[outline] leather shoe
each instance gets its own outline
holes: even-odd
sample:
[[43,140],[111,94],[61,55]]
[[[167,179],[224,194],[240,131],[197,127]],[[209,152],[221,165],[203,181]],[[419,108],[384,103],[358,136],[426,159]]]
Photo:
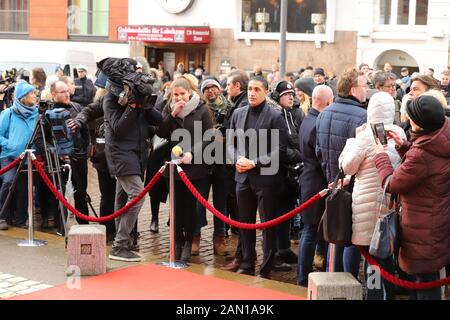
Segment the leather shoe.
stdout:
[[264,279],[271,280],[270,274],[261,274],[261,272],[258,276],[258,278],[262,278]]
[[255,275],[255,272],[252,270],[245,269],[239,268],[236,272],[239,274],[241,274],[253,276]]
[[154,233],[158,233],[159,232],[159,228],[158,221],[156,220],[152,220],[151,223],[150,228],[150,232]]
[[221,267],[221,271],[222,270],[228,271],[235,272],[239,269],[240,265],[240,260],[239,260],[235,258],[229,263]]

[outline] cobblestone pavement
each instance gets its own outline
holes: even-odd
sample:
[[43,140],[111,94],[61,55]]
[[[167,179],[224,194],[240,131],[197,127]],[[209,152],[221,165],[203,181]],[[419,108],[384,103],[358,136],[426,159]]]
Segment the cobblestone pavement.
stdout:
[[23,277],[18,277],[14,275],[0,272],[0,299],[4,299],[13,297],[20,294],[25,294],[42,290],[52,287],[52,285],[43,284],[37,281],[33,281]]
[[[149,196],[147,196],[143,207],[140,212],[138,224],[140,253],[147,256],[150,255],[157,259],[163,259],[169,256],[169,240],[170,236],[167,224],[169,216],[168,200],[166,204],[161,204],[159,215],[159,234],[154,234],[149,231],[151,217]],[[214,255],[212,239],[213,235],[213,214],[207,211],[207,217],[208,225],[202,228],[200,248],[200,255],[192,257],[191,262],[195,264],[200,264],[217,268],[230,262],[230,258]],[[94,208],[98,211],[100,199],[100,194],[98,190],[98,184],[96,170],[89,164],[88,192],[91,197]],[[272,272],[272,280],[284,282],[292,284],[296,284],[296,265],[293,265],[292,271],[286,272]],[[234,235],[230,235],[230,237],[226,239],[226,243],[232,256],[236,247],[238,237]],[[257,267],[262,260],[262,251],[261,246],[262,242],[261,231],[257,231],[257,256],[258,254]],[[297,253],[297,245],[293,243],[292,248]]]

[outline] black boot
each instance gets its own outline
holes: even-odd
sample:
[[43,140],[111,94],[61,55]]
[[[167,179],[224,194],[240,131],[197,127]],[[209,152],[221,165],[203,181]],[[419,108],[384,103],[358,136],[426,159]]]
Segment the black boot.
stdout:
[[186,241],[184,245],[180,260],[182,262],[190,262],[192,251],[192,242],[190,242]]
[[180,243],[175,243],[175,261],[179,261],[181,257],[182,253],[183,247]]
[[150,226],[150,232],[154,233],[158,233],[159,231],[159,225],[157,217],[156,219],[152,218]]

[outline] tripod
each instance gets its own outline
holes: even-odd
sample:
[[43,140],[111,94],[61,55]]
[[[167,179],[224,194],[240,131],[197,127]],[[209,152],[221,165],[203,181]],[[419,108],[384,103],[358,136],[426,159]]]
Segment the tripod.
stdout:
[[[63,194],[61,171],[61,167],[59,163],[59,158],[56,147],[56,139],[54,133],[51,129],[49,130],[51,135],[50,139],[51,143],[50,148],[47,144],[46,133],[45,135],[44,124],[45,118],[43,113],[40,113],[31,137],[26,146],[25,150],[31,149],[32,145],[36,142],[37,133],[40,131],[42,136],[45,158],[47,165],[47,171],[50,175],[53,183],[61,194]],[[20,173],[24,171],[23,168],[25,162],[27,158],[25,157],[20,163],[18,167],[12,183],[2,208],[1,207],[0,216],[3,216],[7,208],[9,208],[10,203],[19,178]],[[59,211],[64,229],[64,235],[67,236],[66,223],[66,210],[60,201],[58,202]]]

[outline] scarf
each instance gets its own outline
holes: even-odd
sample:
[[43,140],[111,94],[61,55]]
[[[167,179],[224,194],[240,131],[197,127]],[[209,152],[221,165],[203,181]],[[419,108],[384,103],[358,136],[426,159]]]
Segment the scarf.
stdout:
[[18,101],[20,100],[15,99],[14,102],[13,106],[13,110],[17,112],[17,113],[21,115],[25,118],[27,118],[31,116],[35,113],[36,109],[35,106],[30,106],[32,107],[25,106]]
[[[183,119],[193,112],[196,109],[200,102],[200,98],[198,94],[195,92],[194,91],[190,100],[189,100],[183,108],[176,116],[178,118]],[[174,103],[172,101],[171,108],[173,110]]]

